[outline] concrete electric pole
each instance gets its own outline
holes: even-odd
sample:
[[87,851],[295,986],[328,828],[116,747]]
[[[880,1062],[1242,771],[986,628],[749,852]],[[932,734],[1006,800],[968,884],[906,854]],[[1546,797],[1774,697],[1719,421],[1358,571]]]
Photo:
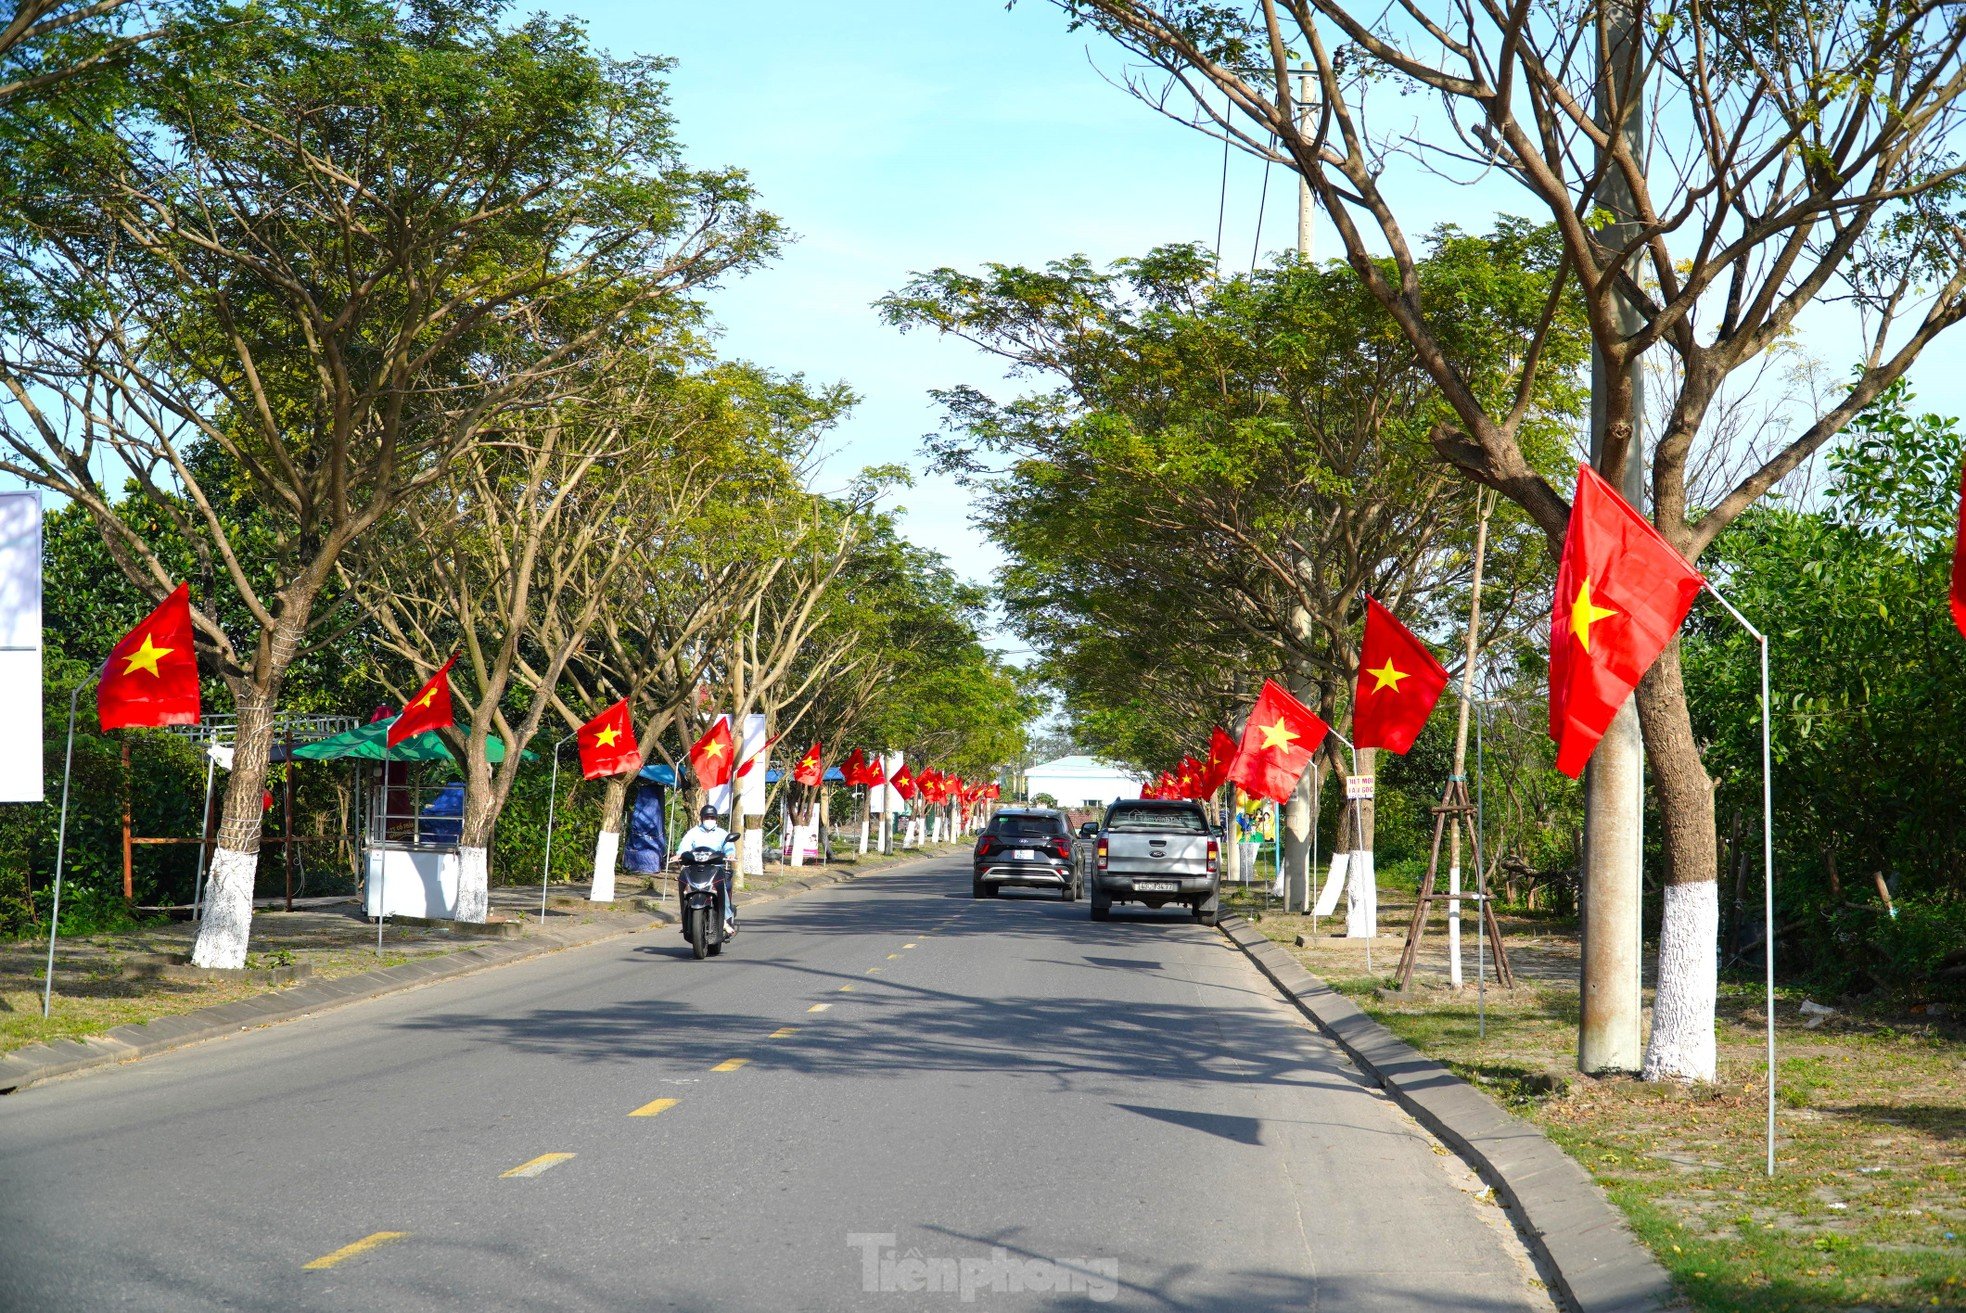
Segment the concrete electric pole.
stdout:
[[[1595,751],[1586,774],[1585,831],[1581,887],[1581,1011],[1577,1067],[1593,1075],[1640,1071],[1642,1061],[1642,928],[1643,744],[1633,701],[1628,698]],[[1613,0],[1607,5],[1597,95],[1597,122],[1620,136],[1633,159],[1643,159],[1642,0]],[[1641,512],[1645,505],[1642,369],[1636,357],[1625,364],[1632,401],[1622,472],[1605,468],[1617,445],[1610,442],[1610,396],[1619,381],[1600,351],[1594,349],[1591,402],[1591,460]],[[1613,217],[1600,234],[1605,247],[1618,250],[1636,237],[1635,204],[1625,176],[1601,149],[1595,205]],[[1619,331],[1628,338],[1644,326],[1638,308],[1623,293],[1613,293]]]

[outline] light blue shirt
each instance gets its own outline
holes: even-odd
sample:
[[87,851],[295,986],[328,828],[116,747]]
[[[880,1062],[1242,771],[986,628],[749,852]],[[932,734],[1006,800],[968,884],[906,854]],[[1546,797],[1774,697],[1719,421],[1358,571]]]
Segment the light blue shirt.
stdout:
[[727,854],[734,850],[734,835],[716,822],[702,822],[688,830],[678,842],[677,853],[684,853],[698,847],[721,849]]

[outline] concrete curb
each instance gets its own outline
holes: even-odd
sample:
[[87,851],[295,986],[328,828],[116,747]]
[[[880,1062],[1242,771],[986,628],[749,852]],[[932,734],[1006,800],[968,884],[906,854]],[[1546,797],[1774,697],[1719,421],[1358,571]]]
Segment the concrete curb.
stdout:
[[1677,1296],[1668,1273],[1641,1245],[1583,1167],[1549,1141],[1538,1129],[1514,1116],[1434,1060],[1425,1057],[1304,969],[1296,958],[1239,916],[1223,917],[1219,928],[1289,1000],[1409,1113],[1471,1165],[1515,1213],[1521,1229],[1555,1279],[1557,1296],[1582,1313],[1646,1313],[1675,1305]]
[[[30,1045],[0,1056],[0,1095],[11,1094],[43,1082],[331,1010],[349,1004],[399,993],[440,981],[561,951],[622,938],[676,922],[673,914],[655,910],[642,921],[618,927],[545,929],[519,940],[494,939],[455,952],[332,980],[317,980],[243,1000],[127,1025],[84,1039],[65,1039]],[[744,899],[743,909],[869,876],[887,874],[941,858],[937,855],[903,861],[863,872],[843,871],[803,878]]]

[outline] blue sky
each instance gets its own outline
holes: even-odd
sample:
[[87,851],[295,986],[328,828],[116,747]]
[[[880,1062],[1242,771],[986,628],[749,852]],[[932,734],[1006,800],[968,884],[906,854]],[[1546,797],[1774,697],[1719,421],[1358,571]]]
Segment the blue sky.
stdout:
[[[588,2],[565,6],[590,22],[594,38],[617,53],[665,54],[678,60],[671,82],[674,108],[694,162],[742,166],[798,238],[775,265],[714,294],[711,304],[725,327],[724,349],[775,369],[849,382],[864,400],[836,438],[830,472],[842,476],[870,462],[921,464],[921,438],[939,423],[928,389],[958,382],[994,383],[998,372],[964,343],[896,333],[879,322],[869,304],[919,269],[1047,260],[1080,252],[1102,262],[1172,240],[1215,240],[1222,165],[1221,145],[1156,115],[1107,84],[1053,7],[1027,0],[1008,11],[990,0],[860,0],[837,6],[762,0],[737,10],[713,4]],[[967,520],[967,499],[947,480],[925,479],[900,497],[910,537],[945,554],[962,574],[985,578],[999,557]],[[1232,163],[1225,247],[1246,264],[1254,241],[1263,166],[1238,155]],[[1278,170],[1270,178],[1265,253],[1295,241],[1295,179]],[[1115,52],[1096,53],[1110,72]]]

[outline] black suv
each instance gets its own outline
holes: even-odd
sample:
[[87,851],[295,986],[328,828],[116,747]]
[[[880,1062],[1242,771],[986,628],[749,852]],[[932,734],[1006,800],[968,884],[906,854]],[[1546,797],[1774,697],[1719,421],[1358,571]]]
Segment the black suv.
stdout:
[[1076,855],[1076,842],[1064,813],[1049,809],[998,810],[977,840],[973,853],[973,898],[994,897],[1002,886],[1060,889],[1065,901],[1075,901],[1082,891],[1082,877]]

